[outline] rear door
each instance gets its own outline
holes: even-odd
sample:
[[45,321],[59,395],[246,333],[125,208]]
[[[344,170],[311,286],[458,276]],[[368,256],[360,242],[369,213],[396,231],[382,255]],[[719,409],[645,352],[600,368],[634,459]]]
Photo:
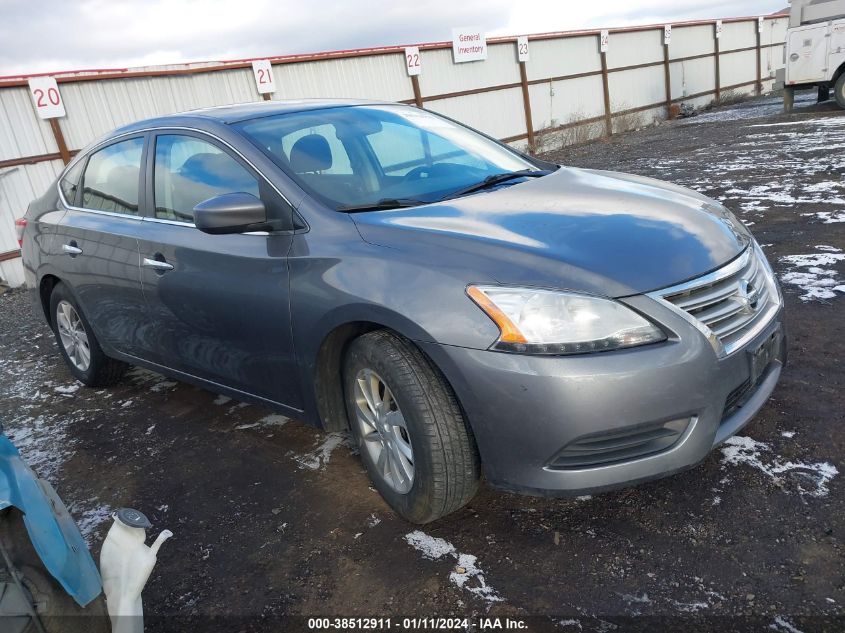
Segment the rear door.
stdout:
[[148,358],[151,351],[146,335],[146,307],[140,283],[138,236],[142,228],[141,209],[143,205],[144,180],[142,167],[145,150],[145,135],[123,138],[98,149],[85,158],[80,181],[62,185],[62,195],[68,210],[58,224],[51,246],[58,275],[71,289],[100,342],[107,348],[142,358]]
[[810,83],[827,79],[827,62],[829,41],[827,24],[798,27],[788,31],[788,44],[786,82],[790,84]]
[[[292,210],[271,186],[227,146],[206,134],[183,131],[159,131],[153,139],[146,169],[149,176],[147,191],[149,209],[144,238],[140,242],[142,286],[156,334],[156,346],[165,365],[194,376],[297,409],[302,405],[290,324],[287,255],[292,241]],[[192,210],[199,202],[220,194],[248,192],[262,199],[281,230],[268,234],[209,235],[194,228]]]

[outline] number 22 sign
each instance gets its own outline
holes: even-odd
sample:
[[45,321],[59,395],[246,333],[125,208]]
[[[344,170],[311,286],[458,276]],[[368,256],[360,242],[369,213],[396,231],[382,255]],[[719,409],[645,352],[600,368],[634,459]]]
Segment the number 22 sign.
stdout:
[[34,77],[29,79],[28,83],[31,94],[38,116],[42,119],[47,119],[66,116],[65,108],[56,81],[53,77]]
[[422,70],[420,53],[418,47],[407,47],[405,50],[405,57],[406,69],[409,76],[420,75]]
[[252,67],[256,83],[257,89],[260,94],[274,93],[276,91],[274,81],[274,77],[271,65],[269,60],[256,60],[252,62]]

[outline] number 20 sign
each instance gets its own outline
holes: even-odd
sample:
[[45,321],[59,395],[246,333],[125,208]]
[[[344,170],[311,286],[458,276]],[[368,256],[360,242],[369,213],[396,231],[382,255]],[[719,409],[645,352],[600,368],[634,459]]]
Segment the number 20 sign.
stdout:
[[31,94],[38,116],[42,119],[47,119],[66,116],[65,108],[56,81],[53,77],[34,77],[29,79],[28,83]]
[[252,62],[252,66],[258,92],[261,94],[274,93],[275,91],[274,77],[270,61],[266,60],[256,60]]

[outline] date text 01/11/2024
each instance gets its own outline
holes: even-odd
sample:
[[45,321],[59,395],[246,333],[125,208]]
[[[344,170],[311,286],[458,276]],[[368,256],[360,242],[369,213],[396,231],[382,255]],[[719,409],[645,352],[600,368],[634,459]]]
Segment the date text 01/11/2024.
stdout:
[[482,617],[475,620],[468,618],[414,617],[410,618],[385,618],[381,617],[365,618],[309,618],[307,624],[309,630],[370,630],[393,631],[438,630],[459,630],[464,631],[473,629],[484,630],[527,630],[527,623],[521,619],[490,617]]

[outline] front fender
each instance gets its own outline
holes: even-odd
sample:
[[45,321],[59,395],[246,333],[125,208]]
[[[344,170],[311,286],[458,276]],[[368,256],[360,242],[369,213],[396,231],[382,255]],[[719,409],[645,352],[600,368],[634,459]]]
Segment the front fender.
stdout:
[[38,478],[22,458],[13,443],[0,432],[0,510],[13,506],[23,513],[23,519],[33,546],[47,570],[79,605],[85,607],[101,593],[102,587],[98,569],[76,524],[63,503],[49,483]]

